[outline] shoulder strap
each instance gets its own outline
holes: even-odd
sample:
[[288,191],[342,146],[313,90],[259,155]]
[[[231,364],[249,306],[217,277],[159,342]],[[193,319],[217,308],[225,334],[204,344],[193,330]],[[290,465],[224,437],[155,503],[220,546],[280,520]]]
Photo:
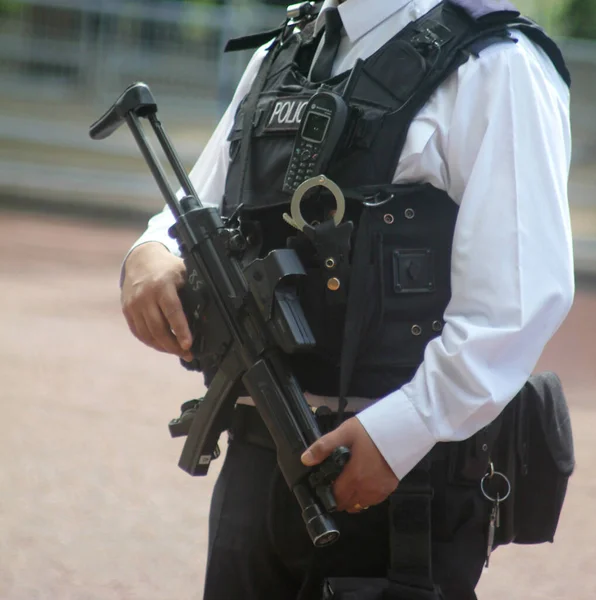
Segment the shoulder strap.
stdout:
[[495,26],[503,26],[513,29],[518,29],[534,42],[542,48],[550,59],[564,81],[569,87],[571,83],[571,77],[563,56],[558,46],[538,24],[530,19],[523,17],[514,5],[507,0],[451,0],[447,0],[447,2],[467,13],[477,24],[481,29],[489,29]]
[[284,25],[272,30],[259,33],[229,40],[224,48],[225,53],[259,48],[268,42],[268,41],[278,37],[285,30],[285,23]]
[[251,158],[250,153],[254,120],[258,103],[259,97],[265,85],[269,72],[282,44],[281,35],[274,40],[270,47],[261,65],[249,92],[245,100],[245,110],[241,145],[240,152],[241,181],[238,187],[238,197],[234,199],[234,206],[238,207],[242,204],[243,194],[247,184],[250,186],[251,168]]
[[524,17],[520,17],[510,24],[511,28],[519,30],[526,35],[529,39],[542,48],[549,58],[562,78],[569,87],[571,86],[571,75],[561,51],[557,44],[547,35],[545,31],[534,22]]
[[448,2],[460,8],[468,14],[473,20],[478,20],[486,18],[491,18],[495,15],[503,14],[507,14],[509,18],[521,15],[516,6],[507,0],[448,0]]
[[292,5],[287,9],[287,18],[278,28],[229,40],[224,48],[224,52],[232,52],[259,48],[270,40],[276,38],[282,33],[285,39],[289,32],[297,28],[302,30],[316,19],[322,7],[322,2],[303,2],[298,4]]

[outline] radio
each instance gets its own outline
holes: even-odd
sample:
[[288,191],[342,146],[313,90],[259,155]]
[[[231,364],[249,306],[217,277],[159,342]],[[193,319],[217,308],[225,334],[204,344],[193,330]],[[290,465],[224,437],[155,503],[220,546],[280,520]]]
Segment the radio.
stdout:
[[349,113],[348,106],[342,97],[332,92],[322,91],[314,95],[305,107],[299,129],[295,140],[289,165],[285,176],[283,190],[287,193],[293,193],[299,185],[308,179],[323,174],[327,167],[335,151],[344,131]]

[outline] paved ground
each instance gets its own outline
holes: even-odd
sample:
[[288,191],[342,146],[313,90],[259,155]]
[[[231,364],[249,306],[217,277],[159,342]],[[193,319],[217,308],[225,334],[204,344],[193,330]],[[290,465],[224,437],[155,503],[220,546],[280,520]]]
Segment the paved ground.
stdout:
[[[38,216],[34,217],[0,213],[0,377],[3,392],[0,397],[0,600],[187,600],[200,598],[205,558],[206,522],[210,492],[219,461],[206,479],[192,479],[176,467],[181,443],[168,438],[166,425],[182,401],[201,393],[200,379],[180,369],[176,360],[145,349],[129,335],[119,312],[117,283],[120,258],[139,232]],[[596,384],[596,285],[580,284],[573,312],[544,355],[541,367],[558,369],[565,383],[572,408],[578,461],[555,546],[502,548],[496,555],[480,586],[480,600],[593,600],[596,596],[596,515],[593,509],[596,498],[594,476],[596,413],[593,390]]]

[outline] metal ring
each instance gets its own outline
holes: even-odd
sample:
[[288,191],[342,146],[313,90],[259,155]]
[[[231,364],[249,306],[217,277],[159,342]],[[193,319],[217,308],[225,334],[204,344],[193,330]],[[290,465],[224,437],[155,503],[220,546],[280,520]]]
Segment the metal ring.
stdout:
[[[502,502],[506,500],[510,495],[511,491],[511,484],[508,478],[502,472],[495,471],[491,474],[487,474],[482,478],[481,483],[481,490],[486,499],[492,502]],[[485,482],[487,479],[491,479],[496,476],[498,476],[504,479],[507,485],[507,491],[503,498],[493,498],[486,492],[485,487]]]
[[[307,224],[302,215],[300,207],[301,202],[305,194],[312,188],[321,186],[327,188],[333,196],[336,202],[337,207],[333,219],[336,226],[341,223],[345,215],[345,211],[346,207],[345,198],[342,191],[337,184],[323,175],[307,179],[295,190],[290,207],[291,218],[294,223],[290,223],[302,232]],[[284,219],[289,222],[286,216],[284,214]]]
[[[365,201],[361,202],[363,206],[372,207],[378,207],[386,204],[391,201],[395,198],[395,194],[389,194],[387,198],[384,199],[377,202]],[[380,192],[373,196],[364,200],[371,200],[378,197],[380,194]]]

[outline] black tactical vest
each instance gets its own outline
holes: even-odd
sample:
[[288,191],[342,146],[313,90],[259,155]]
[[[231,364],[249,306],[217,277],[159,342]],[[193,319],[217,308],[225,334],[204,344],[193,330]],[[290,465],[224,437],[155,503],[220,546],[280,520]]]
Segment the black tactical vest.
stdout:
[[[351,241],[349,287],[338,302],[326,286],[327,278],[319,258],[282,218],[292,197],[281,190],[305,104],[322,85],[309,82],[307,75],[319,39],[312,36],[313,23],[294,31],[283,30],[272,45],[251,92],[240,105],[230,135],[230,162],[223,205],[223,216],[237,215],[259,233],[252,236],[259,255],[289,244],[297,249],[309,275],[301,291],[301,301],[318,343],[315,353],[287,357],[304,390],[319,394],[381,397],[402,386],[420,365],[427,342],[442,332],[444,312],[451,296],[450,281],[451,248],[458,208],[446,193],[427,184],[393,185],[392,181],[411,122],[439,85],[471,57],[493,43],[515,43],[515,29],[522,31],[546,51],[564,79],[569,83],[569,76],[558,48],[537,26],[514,11],[481,11],[491,0],[477,0],[472,10],[466,0],[444,1],[426,15],[413,22],[366,60],[359,60],[353,70],[326,81],[322,86],[343,96],[350,108],[349,123],[338,149],[325,175],[339,185],[347,200],[347,218],[356,225]],[[304,201],[306,221],[318,223],[329,219],[335,204],[327,191],[319,191]]]

